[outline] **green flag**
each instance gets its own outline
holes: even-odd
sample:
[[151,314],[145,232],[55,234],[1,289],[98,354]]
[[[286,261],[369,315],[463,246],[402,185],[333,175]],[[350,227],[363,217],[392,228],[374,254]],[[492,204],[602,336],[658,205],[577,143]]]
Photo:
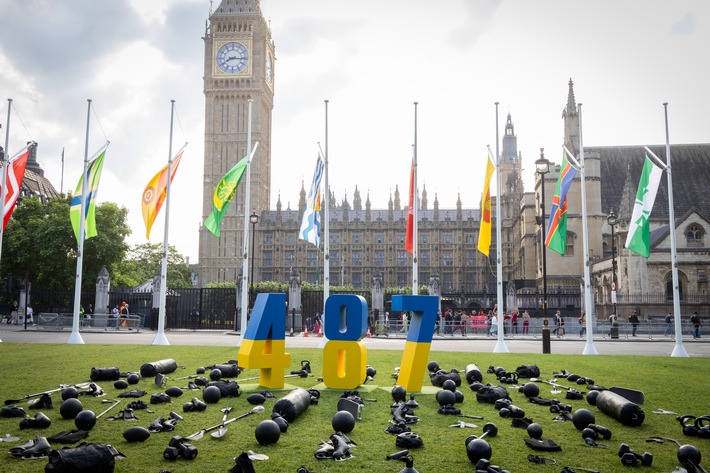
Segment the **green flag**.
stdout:
[[648,258],[650,254],[650,232],[649,217],[653,207],[663,170],[657,166],[646,156],[640,180],[632,215],[629,226],[629,231],[625,245],[628,249]]
[[204,222],[204,226],[216,237],[220,237],[220,226],[227,207],[235,193],[238,186],[245,172],[248,161],[248,156],[240,160],[221,180],[218,184],[214,192],[213,199],[213,211]]
[[[70,209],[70,218],[71,222],[77,242],[79,241],[79,234],[82,215],[85,220],[84,236],[84,240],[97,235],[95,216],[96,212],[96,199],[106,150],[104,149],[99,156],[94,159],[88,164],[77,185],[76,190],[72,199]],[[83,183],[85,176],[87,181],[86,189],[87,194],[84,200],[85,209],[82,213],[82,201]]]

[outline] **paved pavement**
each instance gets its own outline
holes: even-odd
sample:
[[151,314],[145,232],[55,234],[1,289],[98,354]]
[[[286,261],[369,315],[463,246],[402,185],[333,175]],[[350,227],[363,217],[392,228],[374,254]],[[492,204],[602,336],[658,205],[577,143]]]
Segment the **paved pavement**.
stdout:
[[[675,343],[671,338],[658,336],[652,339],[647,337],[625,338],[614,340],[599,338],[594,340],[593,345],[599,355],[619,355],[670,356],[674,351]],[[191,346],[236,346],[239,339],[238,333],[219,331],[168,331],[164,333],[170,345]],[[35,327],[10,326],[3,324],[0,328],[0,338],[1,342],[26,343],[67,343],[71,331],[67,329],[60,331],[49,331],[39,330]],[[148,345],[152,343],[156,335],[155,331],[143,330],[139,332],[110,330],[106,331],[85,331],[80,333],[85,344],[129,344]],[[472,337],[437,337],[432,341],[432,350],[463,352],[493,352],[498,344],[496,339],[482,336]],[[570,335],[551,339],[551,353],[556,354],[583,354],[587,341]],[[513,339],[508,337],[504,342],[505,346],[510,353],[542,353],[542,341],[538,338],[517,336]],[[402,337],[378,337],[364,338],[365,345],[372,349],[402,350],[406,340]],[[690,357],[710,357],[710,339],[693,339],[688,337],[683,340],[683,347]],[[324,339],[312,336],[306,337],[297,334],[286,338],[286,348],[318,348]]]

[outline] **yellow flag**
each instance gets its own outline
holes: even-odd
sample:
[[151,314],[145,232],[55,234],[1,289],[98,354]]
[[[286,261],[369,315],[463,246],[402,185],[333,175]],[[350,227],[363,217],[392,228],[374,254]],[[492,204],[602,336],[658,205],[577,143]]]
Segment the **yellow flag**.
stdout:
[[484,186],[481,204],[481,215],[480,230],[478,244],[478,250],[487,256],[489,256],[489,252],[491,241],[491,208],[490,185],[491,178],[495,168],[489,156],[487,160],[487,164],[484,182]]

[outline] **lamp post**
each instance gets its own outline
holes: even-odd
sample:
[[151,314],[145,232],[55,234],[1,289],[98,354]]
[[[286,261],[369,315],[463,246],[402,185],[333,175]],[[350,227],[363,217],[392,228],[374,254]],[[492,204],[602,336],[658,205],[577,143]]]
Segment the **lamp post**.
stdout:
[[251,215],[250,214],[249,220],[252,226],[251,239],[251,243],[252,249],[251,251],[252,255],[251,264],[250,287],[250,304],[253,308],[254,298],[254,271],[255,249],[254,241],[255,228],[259,221],[259,217],[254,209]]
[[536,168],[536,173],[540,175],[541,195],[541,206],[542,214],[540,219],[541,229],[542,261],[543,297],[543,328],[542,332],[543,350],[544,355],[551,353],[550,346],[550,337],[549,324],[547,310],[548,306],[547,295],[547,279],[546,256],[545,234],[546,230],[545,219],[545,175],[550,172],[550,162],[544,156],[544,148],[540,148],[540,158],[535,162]]
[[612,250],[612,272],[611,295],[613,307],[614,319],[614,323],[616,326],[618,317],[617,310],[617,283],[616,268],[617,270],[616,255],[615,228],[618,222],[617,216],[612,208],[607,218],[607,221],[611,228]]

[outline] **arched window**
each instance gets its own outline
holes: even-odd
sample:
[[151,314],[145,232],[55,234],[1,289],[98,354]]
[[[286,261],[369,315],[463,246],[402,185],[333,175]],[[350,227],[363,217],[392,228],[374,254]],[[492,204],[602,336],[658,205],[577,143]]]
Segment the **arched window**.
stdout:
[[565,252],[564,256],[574,256],[574,242],[576,239],[576,233],[568,231],[567,233],[566,240],[566,245]]
[[701,226],[697,224],[692,224],[687,227],[685,233],[686,237],[688,246],[700,247],[704,245],[703,241],[705,232]]

